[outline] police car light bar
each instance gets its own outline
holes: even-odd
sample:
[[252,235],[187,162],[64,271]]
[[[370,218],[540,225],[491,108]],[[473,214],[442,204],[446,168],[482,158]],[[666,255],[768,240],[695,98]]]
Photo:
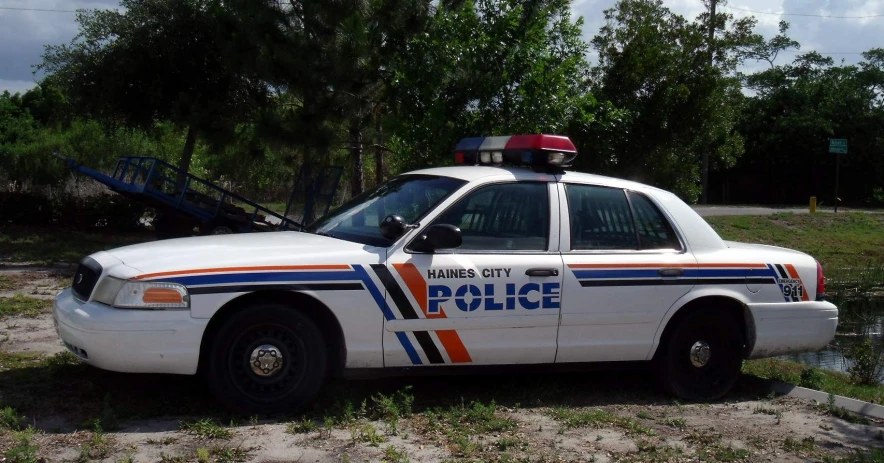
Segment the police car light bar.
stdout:
[[567,136],[536,134],[531,135],[498,136],[465,138],[458,143],[455,149],[455,160],[457,164],[492,165],[506,164],[567,167],[571,165],[577,154],[576,148]]

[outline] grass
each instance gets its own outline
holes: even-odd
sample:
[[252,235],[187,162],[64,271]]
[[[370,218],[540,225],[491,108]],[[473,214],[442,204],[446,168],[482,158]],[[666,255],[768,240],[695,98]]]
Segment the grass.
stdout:
[[122,246],[154,240],[153,234],[148,232],[122,233],[110,233],[88,232],[26,227],[0,227],[0,262],[31,262],[50,265],[58,262],[77,263],[85,256],[101,250],[105,250]]
[[382,461],[385,463],[409,463],[410,459],[405,450],[404,449],[392,446],[387,446],[384,451],[384,457]]
[[29,317],[34,317],[46,312],[51,305],[51,301],[32,297],[20,294],[17,294],[12,297],[0,297],[0,317],[18,316]]
[[866,290],[881,286],[884,281],[884,231],[884,214],[848,213],[831,213],[803,214],[780,213],[769,216],[729,216],[709,217],[705,218],[723,239],[736,241],[774,245],[798,250],[812,255],[822,264],[827,277],[835,288],[858,288]]
[[33,437],[37,431],[29,426],[26,430],[12,432],[12,446],[9,447],[4,454],[3,461],[7,463],[38,463],[37,454],[39,449],[33,441]]
[[17,288],[18,284],[11,278],[5,275],[0,275],[0,291],[11,291]]
[[180,429],[185,432],[195,435],[202,438],[211,439],[229,439],[232,435],[232,433],[222,425],[210,418],[204,418],[196,421],[182,421],[180,424]]
[[386,441],[386,438],[381,434],[380,434],[375,426],[371,424],[364,424],[360,425],[353,425],[350,429],[352,443],[365,442],[372,446],[377,447],[382,443]]
[[[820,391],[878,404],[884,404],[884,385],[879,384],[873,385],[856,385],[851,382],[848,375],[844,373],[820,369],[816,369],[821,375],[818,381]],[[794,384],[800,384],[802,374],[808,367],[801,363],[778,359],[747,360],[743,365],[743,373],[763,378],[776,380]]]
[[579,410],[561,407],[551,409],[550,414],[552,418],[559,422],[563,430],[568,429],[584,427],[588,427],[603,428],[609,426],[614,426],[623,430],[630,434],[635,434],[649,436],[657,435],[650,428],[628,417],[620,417],[614,414],[600,409]]
[[288,423],[286,427],[286,432],[292,434],[304,434],[312,432],[316,430],[317,426],[316,422],[314,420],[303,417],[301,421]]
[[5,406],[0,411],[0,429],[17,430],[21,429],[24,423],[24,417],[20,416],[13,407]]
[[81,445],[80,450],[80,454],[77,461],[83,463],[95,460],[101,460],[106,458],[113,450],[113,443],[111,439],[105,435],[99,420],[95,420],[89,440]]

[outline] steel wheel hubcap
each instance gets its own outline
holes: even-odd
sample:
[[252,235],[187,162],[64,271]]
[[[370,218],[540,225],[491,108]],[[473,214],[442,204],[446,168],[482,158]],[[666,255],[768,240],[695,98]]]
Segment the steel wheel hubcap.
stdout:
[[265,344],[254,349],[250,357],[250,365],[253,372],[257,375],[263,377],[270,377],[279,373],[284,365],[284,359],[282,353],[276,346]]
[[705,366],[709,362],[711,355],[709,344],[704,341],[697,341],[692,346],[690,350],[690,359],[693,366],[700,368]]

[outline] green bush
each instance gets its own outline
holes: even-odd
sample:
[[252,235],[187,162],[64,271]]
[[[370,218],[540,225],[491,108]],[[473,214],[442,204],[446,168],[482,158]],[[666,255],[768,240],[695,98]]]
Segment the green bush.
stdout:
[[822,389],[822,383],[824,379],[824,376],[822,372],[815,368],[806,368],[801,373],[799,382],[799,386],[811,389],[818,390]]
[[845,356],[851,363],[847,370],[852,382],[861,385],[874,385],[879,383],[884,372],[884,355],[882,355],[881,347],[874,344],[871,339],[866,338],[860,342],[846,349]]

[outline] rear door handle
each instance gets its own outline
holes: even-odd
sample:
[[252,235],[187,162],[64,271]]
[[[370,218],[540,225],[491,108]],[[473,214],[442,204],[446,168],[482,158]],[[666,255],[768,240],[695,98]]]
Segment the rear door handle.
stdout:
[[680,268],[662,268],[657,271],[661,276],[668,277],[676,277],[684,275],[684,269]]
[[529,276],[542,277],[547,277],[558,276],[558,269],[552,268],[534,268],[526,270],[525,274]]

